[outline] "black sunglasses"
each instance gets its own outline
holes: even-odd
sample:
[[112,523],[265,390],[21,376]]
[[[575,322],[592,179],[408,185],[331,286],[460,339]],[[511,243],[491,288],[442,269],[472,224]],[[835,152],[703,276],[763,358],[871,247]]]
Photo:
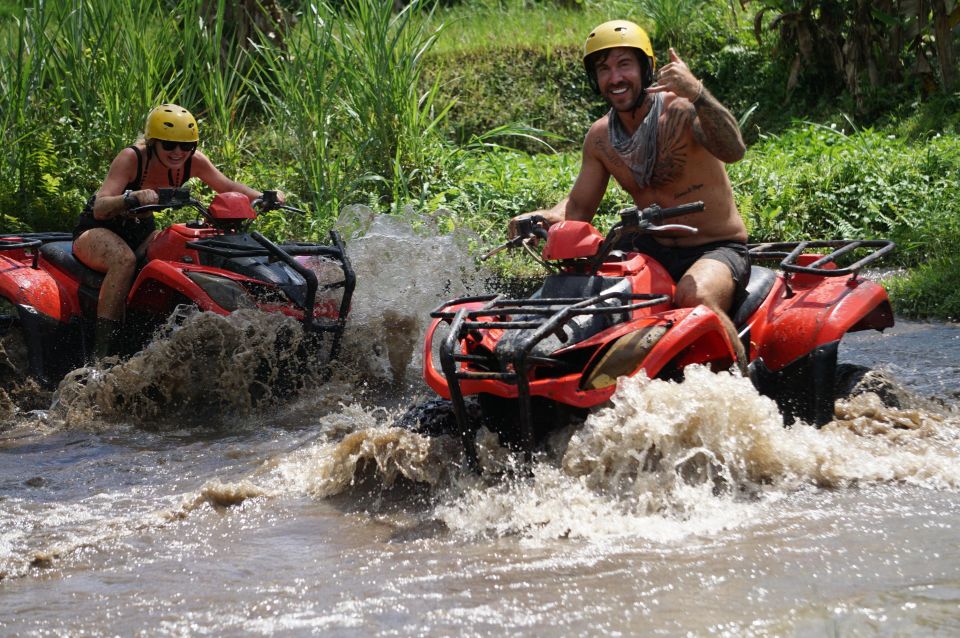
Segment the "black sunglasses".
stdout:
[[180,142],[165,140],[158,140],[163,149],[168,152],[175,150],[178,146],[182,151],[189,152],[194,151],[197,147],[197,142]]

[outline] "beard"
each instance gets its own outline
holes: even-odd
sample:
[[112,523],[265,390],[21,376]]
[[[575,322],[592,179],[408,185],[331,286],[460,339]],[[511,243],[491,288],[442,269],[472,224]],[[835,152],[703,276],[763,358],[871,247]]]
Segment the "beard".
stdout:
[[641,107],[647,94],[647,86],[641,82],[641,86],[638,92],[636,99],[630,102],[625,105],[617,106],[614,101],[609,95],[604,96],[610,107],[617,111],[626,113],[634,111]]

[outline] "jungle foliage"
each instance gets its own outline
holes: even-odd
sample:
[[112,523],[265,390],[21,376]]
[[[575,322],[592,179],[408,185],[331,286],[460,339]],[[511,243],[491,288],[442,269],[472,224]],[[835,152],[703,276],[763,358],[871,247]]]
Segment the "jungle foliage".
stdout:
[[[390,3],[373,0],[340,0],[336,2],[189,0],[34,0],[0,7],[0,231],[70,229],[84,200],[95,190],[119,148],[134,141],[149,107],[164,100],[184,104],[200,118],[203,149],[228,174],[260,188],[280,188],[316,212],[311,218],[270,217],[265,230],[275,236],[314,238],[332,224],[342,206],[363,202],[384,213],[407,207],[426,213],[449,208],[447,228],[469,226],[483,244],[500,241],[509,216],[552,204],[566,194],[579,168],[579,148],[588,124],[606,109],[585,84],[579,50],[585,29],[607,19],[628,16],[651,30],[659,60],[672,45],[740,121],[750,147],[746,159],[729,167],[739,205],[756,240],[885,235],[899,241],[898,263],[917,273],[893,284],[902,311],[960,317],[960,309],[941,304],[959,266],[951,251],[960,239],[959,95],[956,88],[957,2],[950,0],[819,0],[496,0]],[[602,202],[599,225],[628,199],[614,186]]]

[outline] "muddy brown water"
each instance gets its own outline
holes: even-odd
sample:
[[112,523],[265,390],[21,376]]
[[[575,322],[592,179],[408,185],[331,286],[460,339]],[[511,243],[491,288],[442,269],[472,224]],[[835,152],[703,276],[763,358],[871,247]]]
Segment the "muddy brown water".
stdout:
[[[459,273],[463,247],[452,243],[423,250],[418,232],[396,221],[367,220],[364,234],[350,244],[360,283],[343,364],[329,382],[257,405],[242,396],[252,382],[242,362],[261,354],[272,325],[255,316],[194,319],[141,357],[111,370],[79,372],[64,383],[45,410],[6,409],[0,428],[0,635],[330,635],[334,636],[655,635],[801,636],[950,635],[960,634],[960,396],[960,326],[902,321],[885,333],[853,333],[841,346],[841,360],[881,371],[900,407],[891,409],[870,392],[838,403],[836,420],[819,431],[803,424],[782,428],[776,408],[740,377],[692,369],[683,383],[623,382],[614,400],[533,466],[532,474],[496,480],[461,472],[457,445],[443,439],[429,440],[391,426],[402,405],[428,394],[417,381],[419,335],[425,313],[440,300],[463,292],[477,273]],[[213,334],[223,334],[226,355],[183,358]],[[508,462],[493,442],[483,442],[488,464]],[[644,456],[655,447],[660,459],[652,471]]]

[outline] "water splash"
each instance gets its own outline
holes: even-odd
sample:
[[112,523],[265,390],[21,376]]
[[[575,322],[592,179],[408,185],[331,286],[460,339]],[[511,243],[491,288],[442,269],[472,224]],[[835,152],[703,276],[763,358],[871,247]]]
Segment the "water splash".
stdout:
[[686,368],[682,384],[636,377],[622,379],[609,407],[596,411],[572,438],[557,468],[547,460],[534,466],[531,478],[468,493],[437,511],[449,528],[470,534],[518,534],[532,538],[633,536],[662,540],[750,524],[762,509],[791,491],[810,488],[841,488],[859,484],[906,483],[932,489],[960,488],[960,422],[924,410],[889,408],[872,392],[838,403],[836,420],[820,429],[799,422],[786,429],[773,401],[758,394],[747,379],[694,366]]
[[415,382],[418,377],[421,358],[419,349],[430,320],[429,312],[445,300],[468,293],[490,274],[477,266],[475,260],[468,254],[467,243],[475,238],[468,230],[459,227],[454,233],[441,232],[440,227],[448,225],[453,215],[448,211],[439,211],[431,216],[421,216],[408,209],[399,215],[376,215],[367,207],[355,206],[344,210],[337,222],[337,227],[352,233],[348,246],[349,255],[357,275],[355,301],[345,335],[345,349],[359,358],[359,363],[366,377],[397,384]]
[[180,424],[185,419],[191,422],[222,422],[290,396],[307,382],[319,383],[323,355],[311,356],[311,347],[298,322],[285,316],[249,310],[240,310],[227,316],[203,312],[192,312],[171,318],[163,331],[145,349],[126,360],[96,367],[82,368],[69,373],[58,386],[51,410],[66,423],[83,424],[102,421],[130,420],[142,424]]
[[390,489],[399,479],[439,487],[447,479],[452,468],[460,464],[460,451],[456,443],[449,437],[430,438],[401,428],[389,427],[384,413],[355,405],[344,408],[354,429],[340,438],[331,438],[294,452],[276,463],[272,469],[274,482],[278,490],[305,493],[320,498],[338,495],[360,484],[374,481],[377,489]]

